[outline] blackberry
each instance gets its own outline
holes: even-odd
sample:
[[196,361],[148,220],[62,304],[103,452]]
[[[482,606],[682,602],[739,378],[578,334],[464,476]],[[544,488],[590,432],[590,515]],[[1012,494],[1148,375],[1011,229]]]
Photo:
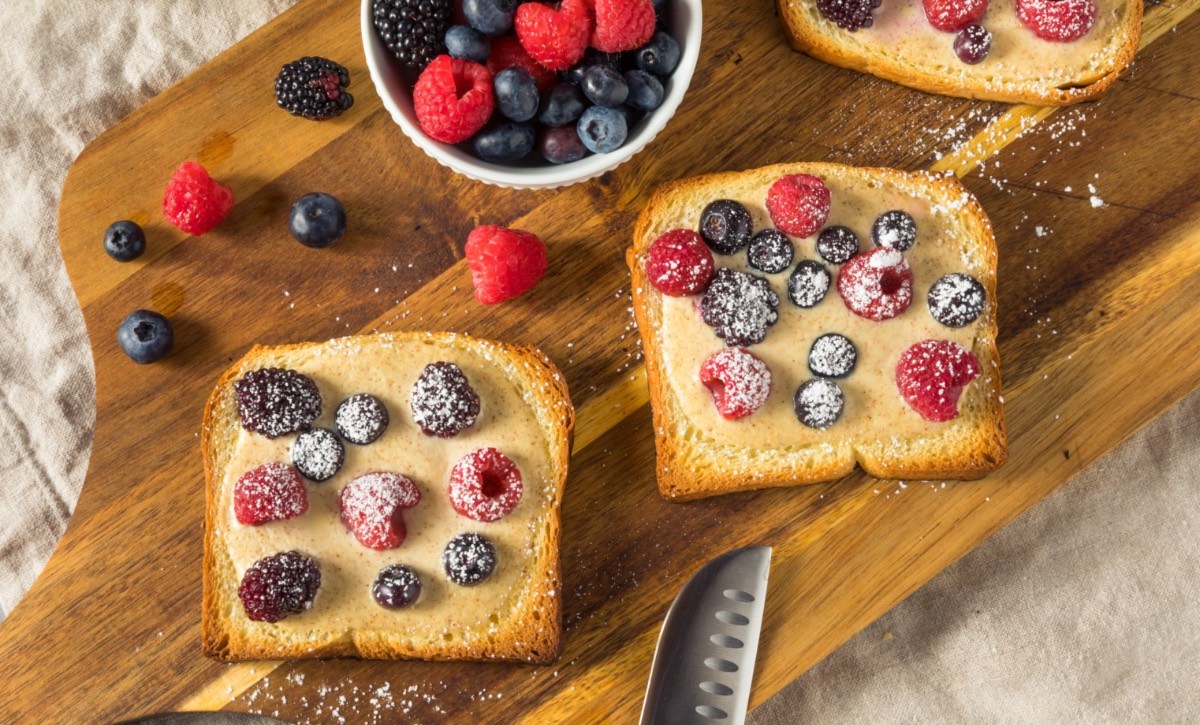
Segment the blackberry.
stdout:
[[475,423],[481,408],[480,398],[461,369],[453,363],[440,361],[426,366],[413,387],[411,397],[411,408],[414,421],[426,435],[451,438]]
[[319,121],[338,116],[353,105],[353,96],[344,89],[350,84],[349,72],[342,66],[330,60],[319,57],[305,57],[282,66],[275,82],[275,94],[278,105],[293,115]]
[[824,17],[844,29],[851,32],[864,28],[871,27],[873,20],[872,11],[880,6],[882,0],[816,0],[816,6]]
[[260,559],[250,566],[241,580],[238,593],[248,618],[254,621],[276,622],[292,614],[298,614],[310,609],[321,583],[320,569],[316,561],[309,557],[296,551],[287,551]]
[[320,392],[311,378],[291,370],[279,368],[265,368],[248,372],[234,384],[241,423],[244,428],[270,438],[307,429],[320,414],[322,406]]
[[753,345],[765,340],[767,329],[778,321],[779,298],[765,278],[727,268],[720,268],[701,299],[700,306],[702,319],[729,347]]
[[444,37],[452,22],[451,0],[373,0],[373,24],[385,45],[402,64],[416,70],[422,70],[437,56],[446,52]]

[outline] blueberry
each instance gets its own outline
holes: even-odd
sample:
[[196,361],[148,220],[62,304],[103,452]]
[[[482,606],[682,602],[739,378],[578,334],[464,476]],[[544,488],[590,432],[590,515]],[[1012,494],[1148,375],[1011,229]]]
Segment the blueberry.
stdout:
[[632,70],[624,74],[625,81],[629,89],[629,94],[626,102],[630,107],[642,111],[652,111],[659,107],[663,101],[665,94],[664,88],[658,78],[642,70]]
[[746,208],[738,202],[726,199],[710,202],[702,212],[699,228],[700,234],[711,249],[720,254],[732,254],[746,247],[749,243],[752,232],[752,220]]
[[761,231],[752,238],[749,244],[748,255],[748,261],[751,267],[760,271],[772,274],[781,272],[791,265],[794,257],[794,246],[785,234],[773,228],[769,228]]
[[456,584],[467,586],[476,584],[488,578],[494,572],[497,562],[497,554],[494,544],[482,535],[472,532],[457,534],[446,546],[443,553],[443,568],[449,579]]
[[986,291],[980,282],[970,275],[959,273],[952,273],[942,277],[931,286],[927,299],[931,315],[940,323],[949,327],[963,327],[975,321],[983,311],[986,295]]
[[876,246],[888,247],[902,252],[911,249],[916,241],[917,233],[914,219],[904,211],[892,210],[884,213],[877,218],[872,227],[872,239]]
[[143,309],[138,309],[126,316],[119,328],[117,337],[120,347],[130,359],[139,364],[148,364],[160,360],[171,351],[174,341],[173,329],[168,319],[159,313]]
[[291,210],[289,222],[292,235],[302,244],[312,248],[326,248],[337,242],[346,232],[346,221],[345,212],[341,202],[331,195],[320,193],[310,193],[297,200]]
[[569,82],[577,85],[581,83],[584,73],[594,65],[604,65],[618,71],[620,67],[620,58],[619,54],[608,53],[592,48],[588,48],[580,62],[566,72],[565,79]]
[[106,252],[112,259],[122,262],[130,261],[142,255],[145,249],[145,236],[141,227],[134,222],[125,220],[115,222],[107,228],[104,238],[104,247]]
[[493,83],[497,110],[506,117],[514,121],[523,122],[532,119],[537,111],[539,103],[539,95],[535,79],[529,71],[519,66],[513,66],[500,71],[495,75]]
[[585,147],[595,153],[607,153],[620,147],[626,139],[628,131],[628,124],[625,116],[619,109],[598,106],[594,106],[585,110],[578,123],[578,132]]
[[444,39],[449,55],[456,58],[473,61],[479,63],[485,63],[490,55],[490,42],[487,36],[472,27],[465,25],[457,25],[449,28],[446,33]]
[[406,565],[398,564],[391,564],[384,568],[377,576],[372,587],[372,595],[376,602],[381,606],[388,609],[398,609],[411,605],[419,599],[422,589],[420,577],[414,569]]
[[577,86],[565,83],[560,83],[542,95],[537,120],[545,126],[561,126],[573,123],[579,119],[585,108],[585,102],[581,91]]
[[513,17],[518,0],[462,0],[462,13],[472,28],[482,33],[493,36],[506,34],[512,30],[513,24]]
[[841,378],[851,374],[857,362],[857,347],[846,337],[837,333],[826,333],[817,338],[811,346],[808,358],[808,365],[811,372],[817,376],[833,378]]
[[578,160],[586,155],[587,151],[578,135],[576,127],[572,125],[557,127],[549,127],[542,130],[539,142],[539,151],[546,160],[554,164],[562,164]]
[[831,275],[825,267],[818,262],[806,259],[798,263],[788,280],[787,286],[789,299],[797,306],[803,308],[809,308],[813,307],[822,301],[830,288],[832,281]]
[[474,137],[473,144],[474,151],[481,159],[491,162],[509,162],[519,160],[530,154],[535,144],[535,134],[532,124],[507,121],[490,125]]
[[677,41],[665,32],[657,31],[646,45],[634,51],[634,61],[637,68],[663,78],[670,76],[676,68],[680,60],[681,50]]
[[807,381],[799,386],[794,396],[793,404],[795,413],[799,421],[808,427],[823,430],[835,424],[843,413],[845,402],[843,392],[835,382],[822,378],[815,378]]
[[817,239],[816,248],[820,256],[831,264],[844,264],[857,254],[859,250],[859,240],[852,230],[844,226],[835,225],[826,228],[821,231]]
[[612,107],[617,107],[625,103],[629,93],[629,88],[623,76],[616,70],[604,65],[595,65],[585,71],[580,86],[588,100],[599,106]]
[[311,428],[300,433],[291,445],[290,456],[292,464],[307,478],[315,482],[323,482],[337,474],[345,461],[345,451],[341,442],[332,431],[322,428]]
[[958,32],[953,43],[953,48],[956,55],[964,64],[976,64],[982,61],[989,53],[993,35],[979,24],[969,24]]
[[340,403],[335,412],[334,420],[337,431],[345,440],[357,445],[367,445],[378,439],[389,425],[389,413],[385,404],[374,396],[366,393],[361,393],[350,396]]

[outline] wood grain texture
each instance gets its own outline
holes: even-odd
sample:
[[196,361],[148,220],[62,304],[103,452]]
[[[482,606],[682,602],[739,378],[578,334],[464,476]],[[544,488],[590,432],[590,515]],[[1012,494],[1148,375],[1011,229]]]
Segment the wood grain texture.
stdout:
[[[678,116],[645,152],[601,179],[556,192],[501,191],[454,176],[414,148],[378,105],[361,57],[355,3],[307,0],[154,100],[88,146],[68,176],[60,218],[61,246],[94,345],[97,379],[97,430],[87,482],[67,532],[43,576],[0,628],[0,659],[11,674],[0,696],[0,721],[103,721],[175,707],[261,709],[298,721],[329,719],[333,707],[352,720],[368,720],[383,688],[384,720],[474,716],[484,722],[630,721],[638,709],[660,619],[681,583],[703,560],[738,544],[765,543],[777,547],[753,702],[765,699],[909,593],[1200,383],[1199,331],[1190,312],[1200,298],[1200,173],[1185,154],[1200,130],[1200,89],[1192,69],[1200,29],[1195,0],[1150,9],[1143,56],[1108,98],[1059,112],[928,96],[790,53],[768,3],[708,2],[702,60]],[[565,372],[580,415],[564,511],[565,655],[552,667],[338,661],[222,665],[201,658],[198,645],[203,483],[197,440],[202,403],[219,372],[253,344],[319,339],[371,329],[448,329],[540,346]],[[855,475],[835,484],[733,495],[681,505],[661,502],[654,487],[652,432],[623,256],[637,213],[655,184],[680,176],[800,159],[955,170],[979,197],[995,224],[1000,246],[1000,323],[1012,456],[1005,470],[979,483],[898,485]],[[481,221],[535,230],[550,244],[551,270],[533,294],[485,311],[472,301],[461,249],[468,230]],[[271,82],[280,64],[304,54],[328,55],[350,67],[357,103],[346,116],[323,125],[294,120],[271,104]],[[160,220],[161,188],[174,166],[195,157],[234,188],[239,203],[227,223],[203,238],[188,238]],[[292,199],[318,189],[345,201],[352,225],[344,242],[328,250],[303,249],[287,236],[286,215]],[[176,321],[178,351],[160,365],[135,367],[117,349],[114,330],[127,310],[156,307]],[[136,263],[118,266],[100,253],[100,234],[116,218],[135,218],[148,228],[150,252]]]

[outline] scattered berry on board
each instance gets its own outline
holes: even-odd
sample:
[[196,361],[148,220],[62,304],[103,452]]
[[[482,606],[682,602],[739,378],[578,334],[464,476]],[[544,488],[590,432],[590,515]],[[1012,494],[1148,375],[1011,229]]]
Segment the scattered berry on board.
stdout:
[[368,445],[378,439],[386,430],[389,424],[389,413],[385,404],[372,394],[360,393],[351,396],[342,401],[336,409],[334,419],[335,427],[342,438],[355,445]]
[[410,403],[414,421],[426,435],[450,439],[474,424],[480,412],[481,404],[479,396],[471,386],[464,372],[454,363],[439,361],[427,365],[413,386]]
[[716,273],[712,255],[699,234],[693,230],[677,229],[666,232],[654,240],[647,253],[646,271],[651,284],[660,292],[669,296],[684,296],[698,294],[704,291]]
[[400,609],[414,604],[420,597],[422,586],[419,575],[412,567],[401,564],[392,564],[385,567],[377,576],[372,587],[372,596],[379,605],[388,609]]
[[107,229],[104,236],[104,250],[112,259],[122,262],[128,262],[141,256],[145,252],[146,241],[144,232],[140,226],[132,221],[123,220],[112,223]]
[[704,240],[712,250],[720,254],[729,255],[738,252],[749,244],[752,233],[752,221],[749,213],[743,205],[733,200],[721,199],[709,203],[702,212],[699,224],[699,231]]
[[712,394],[714,404],[722,417],[729,420],[738,420],[753,414],[764,405],[770,394],[772,383],[771,371],[767,364],[744,348],[732,347],[716,352],[704,361],[699,372],[700,381]]
[[402,474],[385,471],[375,471],[358,476],[344,486],[338,497],[340,518],[345,526],[364,547],[380,551],[398,548],[405,540],[407,534],[401,510],[416,506],[421,500],[420,490],[412,480]]
[[418,70],[423,68],[445,50],[444,37],[452,21],[452,0],[373,0],[372,11],[374,27],[385,44],[396,58],[405,66]]
[[195,162],[186,161],[174,172],[164,191],[163,212],[166,219],[182,231],[192,235],[199,236],[213,229],[222,222],[233,208],[234,198],[230,188],[214,180],[203,166]]
[[815,378],[802,383],[797,389],[793,399],[793,405],[796,416],[801,423],[811,428],[822,430],[830,428],[841,418],[845,404],[844,394],[839,386],[831,380],[823,378]]
[[775,226],[785,233],[799,237],[811,236],[824,226],[830,213],[831,199],[830,191],[819,177],[807,174],[791,174],[782,177],[772,184],[767,194],[766,205],[769,214]]
[[320,568],[315,560],[297,551],[286,551],[257,560],[247,570],[243,576],[238,589],[238,594],[247,617],[252,620],[274,623],[288,616],[301,613],[310,609],[321,583]]
[[450,581],[456,584],[467,586],[478,584],[491,576],[497,565],[497,553],[494,544],[481,534],[470,532],[455,535],[446,546],[443,553],[443,568]]
[[279,461],[261,465],[241,475],[234,486],[234,508],[236,519],[243,525],[261,525],[270,522],[288,520],[304,514],[308,508],[308,496],[299,472],[293,467]]
[[322,428],[311,428],[300,433],[291,445],[290,454],[292,464],[308,479],[315,482],[323,482],[333,477],[341,468],[345,459],[344,445],[332,431]]
[[490,305],[514,298],[532,289],[543,278],[547,265],[546,245],[535,235],[529,232],[492,225],[485,225],[476,228],[469,234],[464,253],[471,272],[475,296],[480,303]]
[[912,345],[901,356],[895,371],[897,387],[909,406],[927,420],[935,422],[946,422],[959,416],[958,401],[965,387],[980,375],[979,361],[971,351],[953,341],[929,339]]
[[853,32],[873,25],[873,11],[881,5],[881,0],[816,0],[816,6],[819,12],[827,19],[843,29]]
[[344,207],[338,199],[326,193],[309,193],[297,200],[292,207],[289,218],[289,228],[294,238],[305,246],[313,248],[326,248],[340,240],[346,231],[346,217]]
[[133,361],[140,364],[147,364],[155,362],[167,356],[173,348],[174,334],[171,324],[167,318],[157,312],[142,309],[134,311],[125,317],[118,330],[117,339],[122,351]]
[[715,334],[731,347],[757,344],[765,339],[768,328],[778,321],[779,298],[766,278],[727,268],[720,268],[700,300],[701,319],[714,330]]
[[346,68],[328,59],[319,57],[305,57],[282,66],[274,83],[276,103],[293,115],[317,121],[327,120],[341,114],[353,105],[353,96],[345,90],[351,81]]
[[241,424],[245,429],[271,438],[308,429],[321,412],[322,402],[318,388],[311,378],[291,370],[280,368],[262,368],[245,373],[234,385]]
[[516,508],[523,496],[523,485],[521,473],[515,462],[496,449],[488,447],[475,450],[459,459],[452,469],[449,477],[448,494],[453,507],[460,515],[482,522],[494,522],[506,516]]

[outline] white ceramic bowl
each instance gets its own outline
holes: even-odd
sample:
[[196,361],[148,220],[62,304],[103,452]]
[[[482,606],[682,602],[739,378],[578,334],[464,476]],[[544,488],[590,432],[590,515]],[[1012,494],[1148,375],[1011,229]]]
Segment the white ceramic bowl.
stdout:
[[406,135],[427,154],[443,165],[472,179],[503,187],[538,189],[565,186],[599,176],[633,157],[655,138],[674,114],[685,94],[698,60],[702,29],[701,0],[671,0],[670,32],[681,45],[681,59],[673,75],[664,83],[665,97],[661,106],[643,117],[631,130],[630,136],[620,148],[606,154],[592,154],[580,160],[562,165],[528,166],[508,166],[486,162],[455,146],[432,140],[421,131],[413,109],[410,86],[401,74],[399,68],[375,31],[372,23],[371,0],[361,0],[361,27],[365,56],[372,81],[385,107]]

